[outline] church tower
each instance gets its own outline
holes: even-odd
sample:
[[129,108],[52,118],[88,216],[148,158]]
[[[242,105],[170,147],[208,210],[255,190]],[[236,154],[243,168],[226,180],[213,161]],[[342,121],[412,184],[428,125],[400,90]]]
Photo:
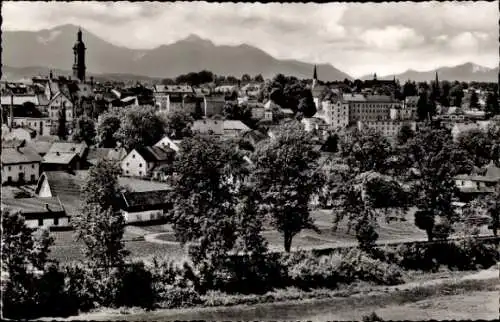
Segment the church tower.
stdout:
[[85,52],[86,48],[82,40],[82,32],[79,28],[77,35],[77,41],[73,47],[74,57],[73,72],[73,76],[83,82],[85,81],[85,74],[86,70],[85,61]]
[[318,66],[314,65],[313,73],[313,77],[312,88],[314,88],[317,84],[318,80],[317,73],[317,67]]

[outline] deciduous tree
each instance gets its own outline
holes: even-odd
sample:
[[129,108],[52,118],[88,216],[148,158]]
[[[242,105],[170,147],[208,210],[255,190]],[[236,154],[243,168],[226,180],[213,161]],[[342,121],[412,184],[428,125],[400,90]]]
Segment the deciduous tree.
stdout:
[[302,128],[299,124],[289,124],[281,126],[275,139],[265,141],[256,148],[253,160],[255,164],[254,176],[255,188],[258,194],[260,202],[260,210],[270,215],[272,224],[284,237],[284,243],[285,251],[290,252],[293,237],[303,229],[315,228],[309,212],[309,203],[313,194],[317,193],[323,185],[324,177],[318,169],[318,153],[313,149],[310,136]]
[[84,116],[76,119],[76,125],[73,131],[72,136],[72,141],[80,143],[81,142],[85,142],[89,146],[93,144],[95,140],[96,135],[96,131],[94,121]]
[[120,129],[118,130],[117,137],[127,151],[130,151],[137,147],[152,146],[158,142],[165,135],[165,121],[160,116],[156,114],[154,108],[146,108],[142,107],[138,108],[133,107],[127,110],[123,115],[121,120]]

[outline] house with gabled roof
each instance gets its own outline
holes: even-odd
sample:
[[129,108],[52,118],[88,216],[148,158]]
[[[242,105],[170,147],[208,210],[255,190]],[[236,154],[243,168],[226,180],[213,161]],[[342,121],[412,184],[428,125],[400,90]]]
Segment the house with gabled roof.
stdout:
[[48,152],[44,155],[42,163],[43,171],[73,171],[82,169],[88,151],[88,147],[85,142],[80,143],[58,142],[54,142],[51,146]]
[[143,147],[132,150],[121,162],[121,166],[124,176],[143,177],[151,177],[153,169],[159,166],[171,163],[175,156],[175,151],[167,147],[152,146],[148,147]]
[[169,148],[173,150],[177,153],[180,149],[180,145],[182,141],[183,140],[174,140],[169,137],[170,136],[165,136],[159,141],[154,145],[157,147]]
[[13,211],[19,211],[24,218],[27,226],[31,228],[39,228],[43,227],[52,229],[57,228],[67,228],[70,226],[69,219],[63,206],[58,197],[39,198],[41,197],[32,197],[30,198],[21,198],[17,199],[13,198],[2,198],[1,203],[2,210],[6,209],[10,209]]
[[460,199],[465,200],[469,200],[481,195],[494,193],[496,188],[500,185],[500,169],[492,160],[485,168],[484,175],[475,174],[469,175],[464,175],[464,174],[455,176],[455,183],[459,191],[459,195]]
[[1,159],[1,163],[2,167],[1,171],[2,177],[2,185],[16,183],[21,184],[29,182],[35,182],[38,180],[40,173],[40,168],[41,158],[36,151],[28,147],[20,146],[13,148],[2,148]]
[[[148,218],[158,219],[158,208],[162,209],[165,205],[164,201],[168,199],[168,194],[171,190],[171,186],[165,183],[158,182],[136,178],[119,176],[118,179],[118,184],[120,188],[126,191],[118,196],[118,204],[127,221],[137,221],[137,215],[140,214],[140,221],[144,221]],[[35,190],[35,193],[38,198],[58,198],[63,206],[67,214],[70,218],[78,212],[81,206],[81,191],[88,177],[88,170],[79,170],[71,173],[63,171],[54,171],[42,173]],[[154,196],[148,199],[147,196]],[[162,198],[157,196],[162,194]]]

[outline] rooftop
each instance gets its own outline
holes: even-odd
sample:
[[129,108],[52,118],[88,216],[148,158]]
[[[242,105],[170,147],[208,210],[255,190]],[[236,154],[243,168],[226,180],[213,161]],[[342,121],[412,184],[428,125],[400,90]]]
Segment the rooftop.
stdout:
[[22,198],[18,199],[10,198],[2,198],[2,207],[6,207],[15,210],[20,210],[24,214],[38,214],[50,212],[65,212],[58,198],[56,197],[43,198],[39,197],[33,197],[31,198]]
[[1,159],[2,164],[9,164],[30,163],[34,163],[41,162],[42,159],[36,151],[29,147],[20,147],[18,148],[2,148]]
[[148,162],[158,162],[171,160],[175,151],[167,147],[153,146],[149,146],[151,147],[145,147],[137,148],[136,151]]

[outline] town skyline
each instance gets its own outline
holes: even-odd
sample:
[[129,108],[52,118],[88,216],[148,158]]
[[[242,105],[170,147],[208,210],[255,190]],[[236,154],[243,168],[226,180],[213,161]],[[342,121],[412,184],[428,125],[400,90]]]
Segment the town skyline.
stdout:
[[[498,39],[497,16],[491,2],[460,3],[392,4],[379,5],[375,8],[359,4],[297,5],[287,4],[283,17],[271,17],[279,4],[256,5],[252,4],[226,4],[220,5],[201,3],[165,3],[161,4],[131,3],[115,6],[111,3],[59,3],[55,6],[50,3],[6,3],[3,8],[3,31],[51,29],[69,23],[77,25],[110,43],[128,48],[153,48],[174,43],[192,34],[218,45],[230,45],[246,44],[260,49],[278,59],[292,59],[313,64],[330,64],[356,78],[375,73],[381,76],[401,73],[408,70],[424,71],[471,62],[478,65],[493,68],[498,65],[498,49],[496,45]],[[226,17],[223,23],[227,30],[216,33],[217,26],[207,25],[203,28],[197,19],[203,12],[204,21],[219,21],[215,17]],[[424,25],[431,17],[411,19],[407,16],[418,11],[423,16],[432,14],[432,18],[439,22],[430,27]],[[304,12],[311,12],[316,17],[308,28],[302,28],[307,23]],[[363,20],[367,26],[361,26],[351,18],[357,15]],[[191,17],[186,24],[177,24],[181,17]],[[278,31],[288,29],[286,34],[277,38]],[[252,21],[259,25],[259,29],[249,28]],[[296,46],[301,33],[303,46]],[[243,29],[235,28],[238,21],[243,23]],[[178,14],[175,20],[165,18]],[[172,23],[180,28],[168,28]],[[190,5],[199,10],[189,11]],[[373,15],[366,15],[369,7]],[[310,37],[305,37],[305,32],[311,32]],[[313,26],[318,33],[313,34]],[[164,28],[161,33],[155,32]]]

